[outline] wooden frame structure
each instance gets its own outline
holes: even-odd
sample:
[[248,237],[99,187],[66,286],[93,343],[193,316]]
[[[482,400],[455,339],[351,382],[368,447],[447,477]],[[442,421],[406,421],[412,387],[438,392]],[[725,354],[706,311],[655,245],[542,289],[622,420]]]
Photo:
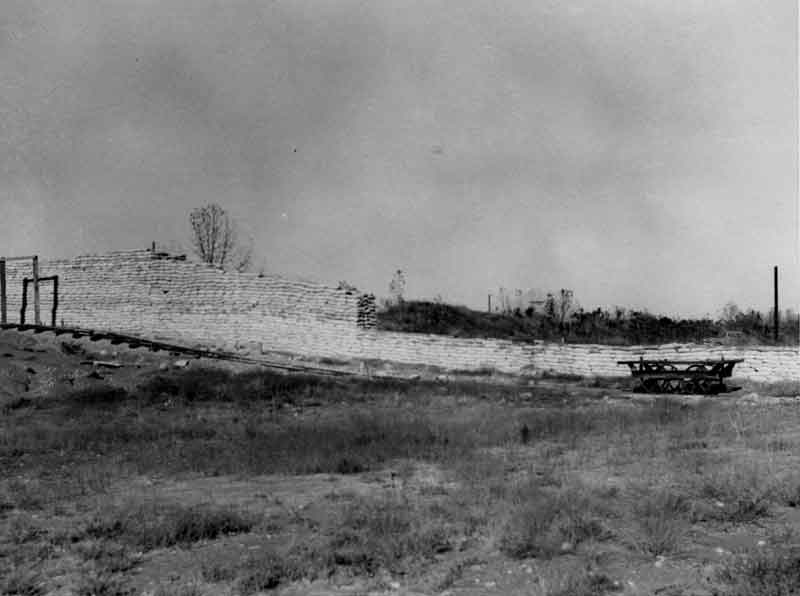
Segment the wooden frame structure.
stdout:
[[[58,275],[39,277],[38,282],[53,281],[53,296],[51,314],[51,326],[56,328],[58,301],[58,287],[59,279]],[[28,284],[33,282],[35,280],[28,278],[24,278],[23,283],[22,302],[20,312],[20,324],[25,326],[25,316],[27,308],[27,292]],[[36,325],[42,325],[39,321]]]
[[[0,324],[7,324],[7,296],[6,263],[10,261],[16,261],[31,260],[32,264],[32,278],[24,280],[23,285],[23,290],[25,290],[27,281],[31,281],[33,284],[34,317],[36,325],[41,325],[40,308],[39,266],[38,261],[38,255],[30,256],[6,257],[0,257]],[[54,288],[57,293],[57,282]],[[58,303],[56,298],[55,303]]]

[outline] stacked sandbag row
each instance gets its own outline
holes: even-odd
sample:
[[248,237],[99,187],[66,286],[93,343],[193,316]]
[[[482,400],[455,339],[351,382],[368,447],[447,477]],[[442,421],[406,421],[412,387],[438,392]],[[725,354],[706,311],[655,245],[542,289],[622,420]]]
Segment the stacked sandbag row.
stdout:
[[361,333],[361,357],[366,359],[371,358],[409,364],[431,365],[452,370],[474,371],[489,369],[510,373],[530,372],[535,350],[534,344],[495,339],[457,338],[440,335],[375,331]]
[[[734,376],[762,380],[800,379],[800,355],[796,348],[750,346],[743,348],[681,344],[621,347],[537,342],[527,343],[485,339],[465,339],[434,335],[380,332],[375,329],[377,320],[375,296],[355,293],[351,288],[336,288],[317,283],[274,276],[229,272],[164,253],[139,250],[40,262],[40,276],[59,275],[57,324],[123,332],[161,339],[227,347],[250,343],[264,349],[315,356],[371,358],[415,364],[427,364],[451,369],[474,370],[489,368],[507,372],[548,372],[595,376],[629,375],[628,369],[617,365],[617,360],[654,359],[692,360],[744,358],[734,369]],[[7,264],[7,287],[9,322],[19,321],[23,278],[32,276],[31,263],[14,261]],[[43,282],[40,291],[41,321],[49,325],[52,302],[52,282]],[[29,285],[25,322],[33,323],[33,288]]]
[[373,329],[377,327],[377,309],[375,296],[372,294],[366,294],[359,296],[357,306],[357,326],[363,329]]
[[694,361],[711,360],[744,360],[733,368],[734,377],[763,381],[773,381],[789,379],[800,379],[800,352],[794,347],[753,346],[743,347],[718,346],[710,347],[700,344],[670,344],[651,346],[634,346],[618,347],[598,345],[583,345],[537,342],[533,362],[534,368],[541,371],[601,377],[630,375],[628,367],[618,365],[617,361],[636,360],[642,358],[646,360]]
[[[147,250],[137,250],[40,262],[40,276],[59,275],[59,287],[57,324],[148,334],[169,332],[177,336],[213,336],[216,340],[237,341],[244,334],[275,335],[276,320],[286,324],[290,328],[335,327],[339,334],[349,329],[357,329],[359,324],[369,325],[369,301],[349,291],[306,281],[254,274],[227,272],[202,264]],[[19,322],[23,277],[31,277],[30,264],[9,261],[7,274],[9,322]],[[41,320],[49,325],[53,291],[43,282],[41,289]],[[29,285],[26,322],[33,323],[33,291]],[[262,337],[254,337],[253,341],[262,341]],[[224,327],[217,325],[224,320]]]

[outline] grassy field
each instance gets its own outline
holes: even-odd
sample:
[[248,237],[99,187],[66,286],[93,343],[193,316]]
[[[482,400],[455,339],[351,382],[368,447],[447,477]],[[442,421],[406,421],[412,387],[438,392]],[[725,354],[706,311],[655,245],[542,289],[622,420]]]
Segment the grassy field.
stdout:
[[[99,384],[36,399],[13,399],[0,406],[0,594],[146,594],[173,595],[282,593],[287,594],[536,594],[554,596],[618,594],[708,595],[795,594],[800,590],[800,470],[796,453],[800,440],[800,414],[790,402],[744,403],[736,393],[710,398],[635,398],[617,388],[550,380],[526,386],[333,379],[192,368],[152,375],[132,390]],[[775,393],[796,394],[795,387],[780,386]]]

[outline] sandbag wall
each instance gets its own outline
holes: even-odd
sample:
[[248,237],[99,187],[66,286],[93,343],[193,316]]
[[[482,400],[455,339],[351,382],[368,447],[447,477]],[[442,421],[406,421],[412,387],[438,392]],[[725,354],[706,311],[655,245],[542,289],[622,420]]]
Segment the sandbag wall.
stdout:
[[[617,365],[617,361],[643,358],[686,360],[711,359],[745,359],[733,369],[736,377],[768,381],[788,379],[800,381],[800,355],[797,348],[757,346],[743,348],[686,344],[623,347],[536,342],[528,343],[491,339],[459,338],[437,335],[376,331],[375,296],[344,289],[279,277],[225,272],[175,256],[143,249],[40,262],[40,276],[59,275],[58,324],[141,335],[148,338],[229,350],[244,345],[251,353],[277,351],[315,357],[374,359],[460,370],[491,369],[509,373],[537,374],[545,372],[599,377],[629,375],[628,369]],[[31,264],[17,261],[7,263],[9,322],[19,321],[23,277],[31,277]],[[49,325],[52,294],[50,281],[41,286],[41,319]],[[26,321],[34,322],[32,289],[30,285]]]
[[536,342],[533,364],[537,370],[576,375],[604,377],[629,374],[628,367],[616,365],[618,361],[645,359],[659,359],[685,361],[697,360],[744,359],[733,370],[735,377],[763,381],[800,380],[800,353],[796,347],[752,346],[709,346],[697,344],[667,344],[655,346],[630,346],[620,347],[596,345],[564,344]]
[[[306,353],[316,342],[332,350],[348,335],[354,337],[360,329],[375,328],[374,296],[314,283],[273,276],[227,272],[175,256],[143,249],[65,259],[40,261],[39,276],[59,275],[57,325],[109,330],[155,338],[229,349],[244,342],[259,342],[267,349]],[[32,276],[30,262],[7,263],[7,286],[9,322],[19,322],[23,278]],[[49,325],[52,294],[50,282],[41,283],[41,320]],[[29,284],[26,323],[34,322],[32,283]]]
[[710,346],[694,344],[670,344],[654,346],[631,346],[619,347],[602,345],[553,343],[538,341],[530,343],[493,339],[457,338],[438,335],[389,332],[363,332],[359,341],[362,357],[413,364],[433,365],[448,369],[472,370],[491,369],[509,373],[536,374],[548,373],[600,377],[630,376],[628,366],[617,365],[617,361],[644,359],[694,360],[744,359],[734,369],[734,377],[763,381],[800,380],[800,353],[796,347],[751,346],[744,347]]

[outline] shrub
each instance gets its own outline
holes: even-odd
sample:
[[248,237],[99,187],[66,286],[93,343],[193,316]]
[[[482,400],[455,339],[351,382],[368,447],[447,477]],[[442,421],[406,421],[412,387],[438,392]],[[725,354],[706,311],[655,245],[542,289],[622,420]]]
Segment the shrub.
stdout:
[[307,569],[302,565],[303,561],[288,555],[283,555],[275,551],[269,550],[248,558],[241,570],[237,584],[239,591],[245,596],[257,592],[275,589],[281,584],[301,579],[306,573],[310,573],[312,569]]
[[606,435],[619,433],[645,435],[654,430],[665,429],[685,433],[687,428],[699,433],[704,429],[704,422],[711,417],[711,406],[706,403],[691,406],[670,398],[658,398],[648,406],[628,408],[606,407],[551,408],[533,411],[520,417],[520,422],[528,428],[527,438],[532,442],[548,439],[562,441],[573,446],[589,435]]
[[4,414],[8,414],[13,411],[16,410],[32,406],[34,403],[31,399],[24,397],[20,396],[9,401],[2,406],[2,411]]
[[332,514],[318,531],[315,544],[308,541],[283,550],[267,548],[252,555],[235,568],[204,566],[203,575],[207,581],[228,580],[234,573],[238,578],[236,585],[242,594],[274,589],[286,583],[305,578],[310,579],[330,576],[338,571],[348,575],[360,575],[373,576],[381,570],[403,573],[418,569],[437,554],[451,548],[447,531],[441,524],[436,513],[392,496],[380,498],[357,497],[336,514]]
[[436,554],[450,549],[449,537],[441,522],[428,512],[410,504],[407,500],[393,497],[386,497],[378,499],[357,498],[346,507],[343,516],[328,528],[329,546],[333,565],[349,568],[355,575],[374,575],[380,568],[401,572],[424,563]]
[[737,523],[749,522],[769,514],[769,502],[776,497],[772,480],[765,471],[754,464],[730,466],[706,475],[701,482],[701,495],[719,502],[722,506],[716,505],[701,513],[703,518],[707,519]]
[[68,396],[68,403],[76,409],[89,408],[105,408],[103,407],[115,408],[119,406],[132,396],[124,389],[119,387],[105,386],[99,386],[97,387],[91,387],[73,392]]
[[635,520],[639,530],[635,539],[636,545],[643,552],[653,555],[664,555],[674,553],[679,547],[688,529],[688,522],[690,510],[690,503],[686,497],[669,491],[661,491],[645,496],[637,501],[634,507]]
[[588,540],[605,538],[608,534],[597,515],[598,504],[592,501],[592,496],[575,488],[570,488],[557,491],[548,491],[531,484],[521,488],[516,497],[516,503],[508,520],[500,539],[500,550],[507,555],[519,559],[533,556],[549,558],[562,553],[573,551],[579,544]]
[[219,368],[196,368],[172,374],[161,374],[154,377],[137,387],[137,392],[141,399],[148,403],[162,401],[164,397],[179,398],[189,402],[198,401],[207,401],[219,399],[225,401],[230,396],[224,390],[232,377],[231,373]]

